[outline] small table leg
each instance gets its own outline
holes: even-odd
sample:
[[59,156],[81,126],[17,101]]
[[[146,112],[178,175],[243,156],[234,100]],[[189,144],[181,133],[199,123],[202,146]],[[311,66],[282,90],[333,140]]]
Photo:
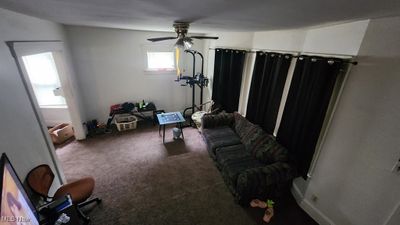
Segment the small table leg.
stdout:
[[179,127],[181,131],[182,139],[184,139],[183,128],[182,127],[182,123],[178,123],[179,125]]
[[165,125],[163,125],[163,143],[165,143]]

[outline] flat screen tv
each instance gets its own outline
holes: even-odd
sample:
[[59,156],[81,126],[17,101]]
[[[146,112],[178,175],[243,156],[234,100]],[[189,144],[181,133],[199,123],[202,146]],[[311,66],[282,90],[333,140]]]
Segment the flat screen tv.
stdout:
[[38,218],[38,214],[36,210],[28,196],[22,184],[9,160],[4,152],[1,157],[0,164],[0,186],[1,190],[0,201],[0,225],[39,225]]

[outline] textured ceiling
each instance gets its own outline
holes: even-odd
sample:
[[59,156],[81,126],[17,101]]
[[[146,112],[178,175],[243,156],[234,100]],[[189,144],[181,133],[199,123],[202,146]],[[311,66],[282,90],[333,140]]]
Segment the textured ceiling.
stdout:
[[374,18],[388,16],[400,15],[400,0],[276,0],[0,0],[0,7],[64,24],[147,30],[171,31],[173,20],[193,22],[191,32],[226,31],[256,31],[295,28],[362,19]]

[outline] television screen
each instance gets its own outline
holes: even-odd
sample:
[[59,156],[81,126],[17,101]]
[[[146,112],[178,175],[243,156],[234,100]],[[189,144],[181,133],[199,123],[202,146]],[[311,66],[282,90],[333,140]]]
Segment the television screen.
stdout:
[[0,225],[39,225],[37,217],[37,213],[26,193],[21,182],[20,181],[8,159],[3,152],[0,163],[0,171],[1,197],[0,202],[1,206],[0,211],[1,216],[0,221]]

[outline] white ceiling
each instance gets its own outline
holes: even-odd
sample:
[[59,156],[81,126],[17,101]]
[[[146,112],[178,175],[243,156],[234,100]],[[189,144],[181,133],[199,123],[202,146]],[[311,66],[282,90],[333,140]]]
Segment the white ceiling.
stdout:
[[400,0],[0,0],[0,7],[64,24],[108,27],[130,29],[168,31],[172,31],[172,23],[177,20],[193,22],[191,32],[229,31],[256,31],[294,28],[319,25],[338,22],[389,16],[400,15]]

